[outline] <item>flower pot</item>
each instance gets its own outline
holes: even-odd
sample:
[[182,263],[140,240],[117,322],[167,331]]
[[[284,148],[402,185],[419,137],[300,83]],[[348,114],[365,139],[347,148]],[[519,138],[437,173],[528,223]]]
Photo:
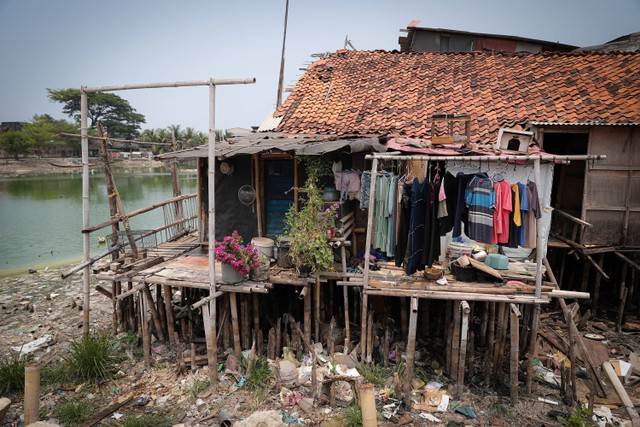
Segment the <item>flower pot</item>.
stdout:
[[222,281],[228,284],[234,284],[245,280],[245,277],[239,273],[232,267],[226,264],[222,264],[221,271]]

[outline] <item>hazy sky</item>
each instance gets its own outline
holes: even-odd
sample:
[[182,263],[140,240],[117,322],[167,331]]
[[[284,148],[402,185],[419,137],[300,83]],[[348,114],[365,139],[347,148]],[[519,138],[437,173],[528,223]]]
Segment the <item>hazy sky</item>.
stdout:
[[[216,128],[257,126],[275,106],[281,47],[285,0],[235,0],[219,1],[173,0],[118,0],[96,1],[66,0],[0,0],[0,121],[27,121],[35,114],[48,113],[57,118],[64,118],[60,104],[51,103],[46,96],[46,88],[114,85],[173,81],[256,77],[255,85],[219,87],[217,91]],[[421,26],[512,35],[584,46],[599,44],[640,29],[640,0],[482,0],[433,1],[427,0],[290,0],[286,53],[285,86],[293,86],[302,73],[301,69],[311,60],[310,54],[342,49],[346,34],[358,50],[398,49],[399,30],[416,18]],[[208,127],[208,93],[205,87],[116,92],[147,118],[146,128],[178,124],[206,131]]]

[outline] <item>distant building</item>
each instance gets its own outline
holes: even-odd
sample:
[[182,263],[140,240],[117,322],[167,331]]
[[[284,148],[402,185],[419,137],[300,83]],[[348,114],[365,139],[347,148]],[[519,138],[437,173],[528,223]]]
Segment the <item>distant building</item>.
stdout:
[[596,51],[609,52],[613,51],[618,52],[635,52],[640,50],[640,32],[637,32],[622,36],[600,45],[591,46],[579,48],[578,51]]
[[545,51],[558,51],[565,52],[574,50],[578,47],[559,43],[507,35],[489,34],[454,30],[437,28],[419,27],[420,21],[414,20],[404,29],[399,30],[408,34],[399,38],[400,50],[404,52],[408,51],[421,52],[464,52],[488,50],[492,51],[537,53]]
[[18,131],[22,130],[23,124],[23,122],[1,122],[0,125],[0,134],[11,131]]

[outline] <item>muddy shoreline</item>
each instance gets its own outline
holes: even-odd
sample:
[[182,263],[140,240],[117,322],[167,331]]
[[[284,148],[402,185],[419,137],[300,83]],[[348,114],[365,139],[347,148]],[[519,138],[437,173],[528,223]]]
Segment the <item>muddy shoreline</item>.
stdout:
[[[52,163],[68,165],[81,165],[81,158],[26,158],[17,160],[4,158],[6,159],[0,159],[0,177],[17,177],[31,175],[66,174],[82,173],[82,167],[61,167],[50,164]],[[168,164],[161,161],[145,159],[136,159],[134,160],[122,160],[111,163],[112,168],[119,168],[121,167],[134,168],[160,167]],[[91,159],[90,164],[98,163],[98,159]],[[101,168],[100,164],[96,164],[95,168]]]

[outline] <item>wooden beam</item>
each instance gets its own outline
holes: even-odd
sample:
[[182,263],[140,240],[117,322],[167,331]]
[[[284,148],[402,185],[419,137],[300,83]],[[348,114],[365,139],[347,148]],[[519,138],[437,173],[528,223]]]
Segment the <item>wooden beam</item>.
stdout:
[[617,375],[613,367],[609,361],[605,361],[602,365],[613,387],[629,416],[633,427],[640,427],[640,417],[624,387]]
[[418,299],[414,296],[411,300],[411,306],[409,324],[409,329],[407,339],[407,345],[406,350],[407,352],[404,379],[404,387],[403,387],[405,399],[405,406],[410,409],[411,403],[412,382],[414,366],[415,353],[418,310]]

